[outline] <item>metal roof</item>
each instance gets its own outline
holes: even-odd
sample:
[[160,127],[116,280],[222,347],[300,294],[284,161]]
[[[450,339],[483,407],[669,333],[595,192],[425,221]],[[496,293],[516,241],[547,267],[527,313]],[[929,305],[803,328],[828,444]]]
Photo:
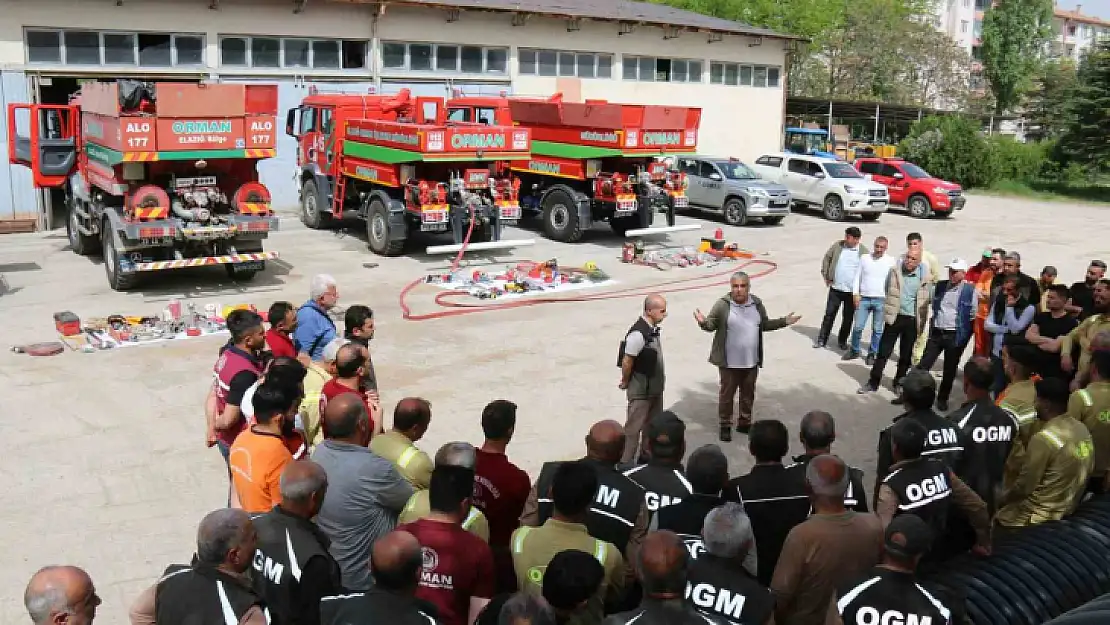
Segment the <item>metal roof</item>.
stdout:
[[[713,17],[660,4],[630,0],[398,0],[393,3],[448,9],[479,10],[543,15],[556,18],[575,18],[679,28],[727,34],[803,41],[804,38],[729,20]],[[371,2],[375,0],[332,0],[350,2]]]

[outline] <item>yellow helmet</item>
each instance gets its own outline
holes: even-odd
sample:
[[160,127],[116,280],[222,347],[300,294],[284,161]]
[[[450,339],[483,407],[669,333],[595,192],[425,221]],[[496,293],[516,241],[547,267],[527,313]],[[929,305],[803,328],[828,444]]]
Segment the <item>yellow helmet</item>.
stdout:
[[587,261],[583,267],[585,271],[589,272],[593,272],[598,270],[597,264],[593,261]]

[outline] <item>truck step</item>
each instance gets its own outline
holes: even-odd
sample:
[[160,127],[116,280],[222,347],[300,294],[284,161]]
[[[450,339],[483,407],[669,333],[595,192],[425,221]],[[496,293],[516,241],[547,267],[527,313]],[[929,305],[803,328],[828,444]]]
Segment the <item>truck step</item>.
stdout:
[[699,230],[702,226],[699,224],[685,224],[681,225],[656,227],[629,230],[625,232],[625,236],[632,238],[654,236],[673,232]]
[[260,253],[245,253],[230,255],[181,259],[177,260],[144,262],[138,263],[123,263],[122,271],[126,273],[156,271],[193,267],[233,264],[256,262],[275,259],[279,257],[278,252],[262,252]]
[[[510,240],[479,242],[470,244],[466,246],[466,251],[478,251],[500,249],[514,248],[535,245],[535,239],[522,239],[520,240]],[[462,243],[461,244],[448,245],[430,246],[426,248],[426,254],[432,255],[459,252],[463,247]]]

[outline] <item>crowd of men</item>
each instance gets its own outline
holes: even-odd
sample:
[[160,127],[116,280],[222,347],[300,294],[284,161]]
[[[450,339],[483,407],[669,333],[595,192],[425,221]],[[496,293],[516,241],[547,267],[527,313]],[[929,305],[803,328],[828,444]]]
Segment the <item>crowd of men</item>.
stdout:
[[[506,454],[516,428],[517,406],[508,400],[494,400],[481,412],[482,443],[449,442],[431,455],[416,445],[432,425],[432,405],[414,396],[396,402],[388,432],[369,349],[374,333],[373,311],[362,305],[347,308],[341,337],[330,315],[340,296],[329,275],[312,279],[310,300],[298,308],[279,301],[265,315],[237,310],[227,320],[232,340],[220,350],[205,408],[209,445],[218,447],[228,466],[228,506],[203,517],[192,562],[170,566],[130,607],[132,624],[185,625],[190,623],[353,625],[376,623],[638,625],[702,623],[812,624],[870,622],[871,614],[909,614],[919,622],[957,622],[963,610],[959,598],[916,577],[963,552],[989,557],[998,534],[1065,517],[1087,496],[1110,486],[1110,350],[1110,284],[1096,260],[1083,283],[1068,287],[1023,275],[1017,253],[989,249],[975,268],[957,259],[947,264],[948,280],[914,233],[902,257],[889,261],[883,237],[867,252],[853,227],[822,262],[830,303],[814,346],[826,347],[838,309],[843,317],[838,339],[846,360],[861,357],[861,332],[874,314],[870,349],[871,379],[860,391],[875,391],[896,342],[902,343],[894,385],[905,411],[880,433],[874,490],[867,493],[863,473],[832,453],[837,431],[832,414],[806,413],[796,434],[806,453],[787,461],[791,436],[782,421],[753,419],[755,376],[763,357],[762,333],[797,323],[798,315],[770,318],[742,272],[708,316],[694,313],[700,327],[715,334],[710,361],[721,369],[721,440],[731,440],[736,392],[740,392],[738,431],[745,432],[755,467],[733,477],[721,447],[709,444],[687,452],[684,421],[661,407],[663,365],[658,327],[666,315],[666,300],[653,295],[620,347],[621,387],[630,392],[628,423],[599,421],[586,433],[581,460],[545,463],[534,483]],[[76,567],[44,567],[26,588],[25,605],[36,623],[91,624],[100,601],[90,576]],[[961,372],[964,403],[945,416],[961,355],[972,340],[976,350]],[[939,386],[929,370],[940,356],[945,361]]]

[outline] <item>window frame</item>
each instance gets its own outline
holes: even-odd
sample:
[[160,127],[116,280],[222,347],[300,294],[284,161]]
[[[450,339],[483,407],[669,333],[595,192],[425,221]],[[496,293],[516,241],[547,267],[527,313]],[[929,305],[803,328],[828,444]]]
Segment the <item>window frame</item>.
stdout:
[[[579,50],[544,48],[520,47],[517,51],[517,74],[521,76],[540,77],[575,77],[581,79],[612,79],[613,53]],[[554,55],[554,74],[544,73],[541,69],[545,64],[540,62],[542,57]],[[587,58],[591,62],[587,65],[581,65],[581,72],[579,61]],[[564,61],[569,65],[569,69],[564,67]],[[602,75],[602,66],[606,75]],[[529,60],[525,59],[526,54]]]
[[[220,33],[217,40],[218,60],[218,67],[239,70],[255,69],[269,71],[287,70],[302,73],[313,70],[336,72],[367,72],[370,68],[370,40],[339,38],[256,35],[229,33]],[[269,65],[261,66],[255,63],[253,45],[255,40],[277,40],[278,66]],[[244,42],[244,63],[230,63],[226,61],[224,51],[224,41],[237,40]],[[287,41],[303,42],[306,47],[306,65],[290,65],[287,59]],[[338,63],[333,66],[319,66],[316,61],[317,45],[322,43],[334,45]],[[362,46],[362,64],[358,67],[344,67],[347,43],[356,43]],[[175,62],[177,53],[175,42],[174,48]]]
[[[115,68],[197,68],[206,66],[207,56],[207,35],[203,33],[187,32],[130,30],[122,29],[66,28],[27,26],[22,29],[22,42],[25,63],[30,66],[69,66]],[[98,62],[71,62],[68,57],[69,47],[66,42],[67,33],[91,33],[96,35]],[[169,64],[142,65],[139,38],[144,35],[169,37]],[[30,33],[55,35],[57,39],[57,60],[32,60],[28,37]],[[107,61],[105,37],[130,37],[132,52],[131,62]],[[200,42],[201,59],[199,63],[184,63],[180,61],[177,47],[179,38],[195,39]]]
[[[468,76],[496,76],[508,78],[511,49],[506,46],[492,46],[468,43],[446,43],[419,41],[382,40],[378,43],[381,57],[378,69],[383,72],[392,73],[446,74]],[[480,50],[481,71],[463,71],[463,53],[464,49]],[[386,65],[385,56],[385,46],[400,46],[404,48],[403,65]],[[427,68],[413,68],[413,46],[428,47],[430,63]],[[455,66],[453,70],[448,68],[439,69],[440,48],[454,48]],[[501,69],[491,69],[491,53],[502,53]]]
[[[707,71],[705,60],[698,58],[674,57],[664,57],[624,54],[621,58],[625,68],[622,72],[622,79],[627,80],[634,80],[640,82],[653,82],[683,84],[705,84]],[[650,63],[654,60],[655,68],[652,78],[648,80],[643,77],[643,71],[645,63]],[[628,76],[630,63],[635,63],[637,69],[634,77]],[[697,80],[690,80],[691,66],[697,66]],[[666,80],[660,79],[661,66],[666,67]],[[676,80],[676,74],[681,74],[684,78]],[[680,71],[676,71],[678,67],[684,68]]]

